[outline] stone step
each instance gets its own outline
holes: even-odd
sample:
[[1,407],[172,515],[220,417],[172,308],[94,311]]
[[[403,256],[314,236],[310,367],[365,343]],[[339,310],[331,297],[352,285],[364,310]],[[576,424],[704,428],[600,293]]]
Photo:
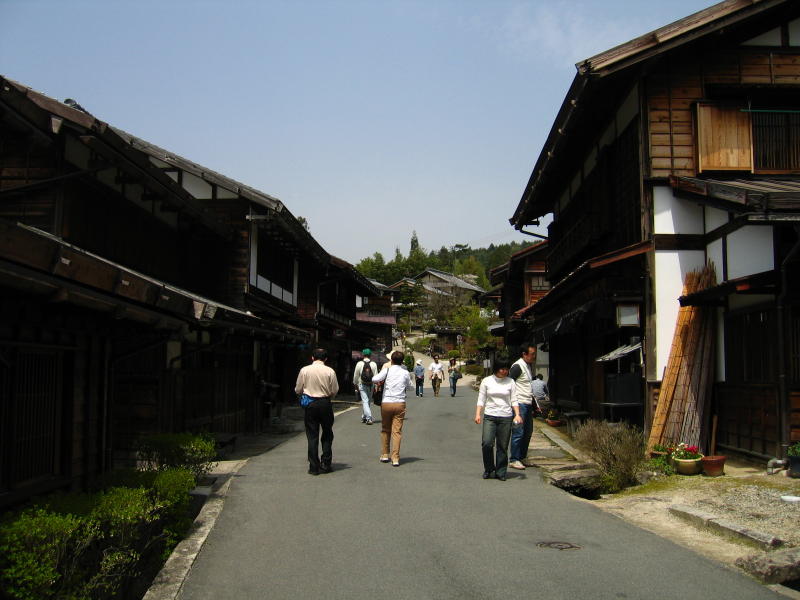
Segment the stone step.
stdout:
[[596,469],[591,468],[547,473],[546,477],[552,485],[574,494],[581,495],[590,495],[597,492],[601,488],[600,477],[600,472]]

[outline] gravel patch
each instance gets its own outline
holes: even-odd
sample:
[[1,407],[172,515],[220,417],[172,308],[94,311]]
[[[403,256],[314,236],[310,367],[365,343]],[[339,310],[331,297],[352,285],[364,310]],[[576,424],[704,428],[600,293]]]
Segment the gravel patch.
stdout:
[[775,535],[792,546],[800,546],[800,502],[789,502],[781,500],[781,496],[785,495],[789,492],[753,485],[743,485],[729,489],[716,496],[703,498],[694,502],[694,506],[710,512],[719,514],[748,528]]

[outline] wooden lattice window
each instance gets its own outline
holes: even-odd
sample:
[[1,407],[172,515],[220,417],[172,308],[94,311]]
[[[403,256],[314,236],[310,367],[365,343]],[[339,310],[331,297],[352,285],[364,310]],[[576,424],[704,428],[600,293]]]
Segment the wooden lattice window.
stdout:
[[800,114],[793,112],[752,112],[755,169],[762,171],[795,171],[800,170]]
[[775,310],[766,309],[729,316],[727,320],[726,335],[726,377],[729,382],[756,383],[770,383],[776,380],[775,368],[777,361],[775,343],[776,333]]

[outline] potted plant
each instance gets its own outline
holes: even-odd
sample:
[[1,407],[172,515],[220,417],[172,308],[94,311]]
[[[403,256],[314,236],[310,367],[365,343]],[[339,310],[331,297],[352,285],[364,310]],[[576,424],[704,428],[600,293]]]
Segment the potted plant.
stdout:
[[712,455],[708,456],[703,456],[701,460],[703,472],[706,476],[714,477],[724,475],[724,465],[727,457],[723,455]]
[[787,452],[789,463],[789,477],[800,478],[800,442],[797,442],[788,448]]
[[548,425],[555,427],[562,425],[562,421],[559,418],[558,412],[552,409],[548,411],[545,421],[546,421]]
[[684,443],[679,443],[671,455],[677,473],[685,475],[692,475],[699,474],[702,469],[702,465],[701,460],[703,456],[699,451],[698,446],[690,446]]

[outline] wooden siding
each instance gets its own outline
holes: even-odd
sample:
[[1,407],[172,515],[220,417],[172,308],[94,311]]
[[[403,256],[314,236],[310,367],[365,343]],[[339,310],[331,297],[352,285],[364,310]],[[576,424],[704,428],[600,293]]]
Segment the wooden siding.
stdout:
[[666,177],[670,175],[695,176],[698,171],[694,108],[697,102],[708,99],[712,87],[747,85],[796,86],[800,81],[800,54],[781,51],[767,52],[744,49],[736,49],[728,51],[710,53],[700,57],[690,55],[667,62],[646,77],[644,86],[647,115],[649,163],[647,169],[650,177]]

